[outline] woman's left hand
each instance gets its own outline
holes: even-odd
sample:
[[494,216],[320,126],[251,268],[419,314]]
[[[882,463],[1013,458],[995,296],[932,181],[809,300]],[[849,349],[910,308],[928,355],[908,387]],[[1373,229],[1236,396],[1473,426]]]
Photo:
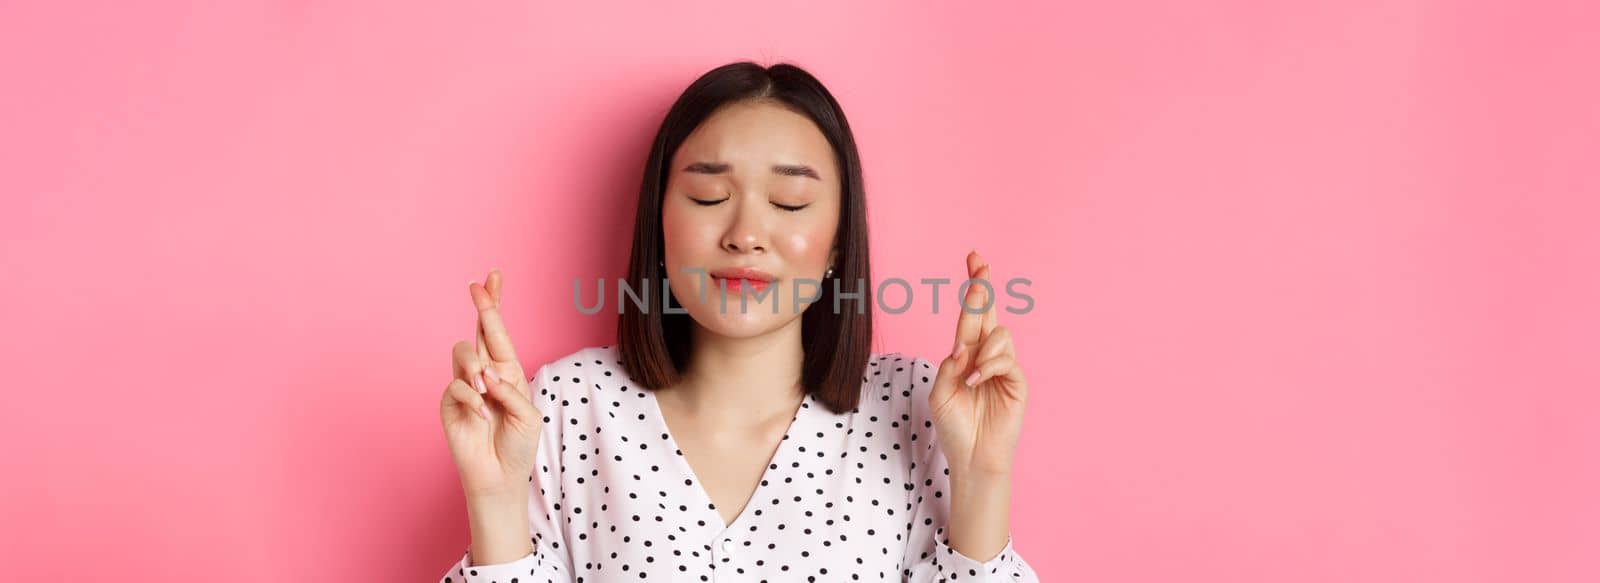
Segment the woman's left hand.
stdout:
[[952,474],[986,476],[1009,475],[1020,433],[1027,396],[1027,383],[1017,362],[1011,335],[1007,327],[999,326],[989,267],[973,250],[966,258],[969,279],[990,282],[989,288],[975,281],[967,289],[959,315],[953,353],[941,362],[929,399],[936,430]]

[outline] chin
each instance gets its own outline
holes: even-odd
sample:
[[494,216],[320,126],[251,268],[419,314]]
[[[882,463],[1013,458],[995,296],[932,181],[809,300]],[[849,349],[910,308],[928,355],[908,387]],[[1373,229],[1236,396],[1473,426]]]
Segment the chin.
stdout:
[[740,313],[736,298],[730,298],[726,312],[719,311],[718,302],[710,301],[699,310],[691,311],[690,315],[703,327],[719,335],[735,338],[745,338],[759,336],[781,328],[799,316],[783,313],[784,307],[779,305],[779,313],[773,314],[771,304],[748,303],[746,313]]

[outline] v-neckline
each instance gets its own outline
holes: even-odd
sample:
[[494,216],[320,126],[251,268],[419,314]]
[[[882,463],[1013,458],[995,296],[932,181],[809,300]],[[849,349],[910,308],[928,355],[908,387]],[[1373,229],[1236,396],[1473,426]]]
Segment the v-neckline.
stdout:
[[740,511],[731,522],[724,521],[702,479],[695,471],[667,423],[654,390],[645,390],[649,395],[646,400],[653,411],[656,426],[675,452],[672,456],[682,471],[689,475],[694,484],[692,488],[698,497],[696,512],[709,512],[715,525],[719,525],[713,538],[721,537],[735,527],[741,526],[754,511],[759,494],[765,486],[761,485],[774,477],[775,468],[790,457],[791,444],[797,440],[796,434],[807,411],[813,407],[812,393],[805,393],[771,458],[764,464],[762,473]]

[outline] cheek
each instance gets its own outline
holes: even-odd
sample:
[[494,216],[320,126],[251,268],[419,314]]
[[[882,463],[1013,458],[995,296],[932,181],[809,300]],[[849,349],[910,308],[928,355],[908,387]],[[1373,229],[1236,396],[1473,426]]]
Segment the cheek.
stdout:
[[702,248],[709,241],[714,249],[720,232],[714,222],[705,220],[703,213],[695,213],[691,203],[685,203],[680,200],[674,200],[665,205],[662,211],[662,225],[664,242],[669,250]]
[[820,223],[815,225],[800,227],[784,235],[781,240],[784,247],[785,255],[807,263],[820,264],[825,262],[832,245],[835,230],[835,226],[831,223]]

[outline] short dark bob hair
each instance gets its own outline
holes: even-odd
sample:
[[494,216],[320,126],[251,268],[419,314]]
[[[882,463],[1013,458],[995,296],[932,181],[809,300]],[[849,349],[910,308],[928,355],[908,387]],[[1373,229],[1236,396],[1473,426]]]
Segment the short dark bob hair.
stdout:
[[663,119],[649,153],[638,198],[627,280],[636,290],[654,289],[643,311],[631,301],[621,301],[617,332],[622,365],[633,381],[651,390],[676,385],[691,353],[690,315],[662,313],[660,293],[671,296],[660,262],[664,259],[662,204],[673,155],[691,132],[722,106],[753,100],[775,102],[811,119],[830,142],[840,171],[841,212],[833,246],[839,250],[832,269],[842,295],[838,311],[833,310],[835,281],[823,280],[820,299],[801,314],[803,363],[801,383],[807,393],[837,414],[856,409],[871,349],[873,310],[863,176],[856,144],[841,107],[818,79],[796,65],[781,63],[766,67],[746,61],[727,64],[706,72],[685,89]]

